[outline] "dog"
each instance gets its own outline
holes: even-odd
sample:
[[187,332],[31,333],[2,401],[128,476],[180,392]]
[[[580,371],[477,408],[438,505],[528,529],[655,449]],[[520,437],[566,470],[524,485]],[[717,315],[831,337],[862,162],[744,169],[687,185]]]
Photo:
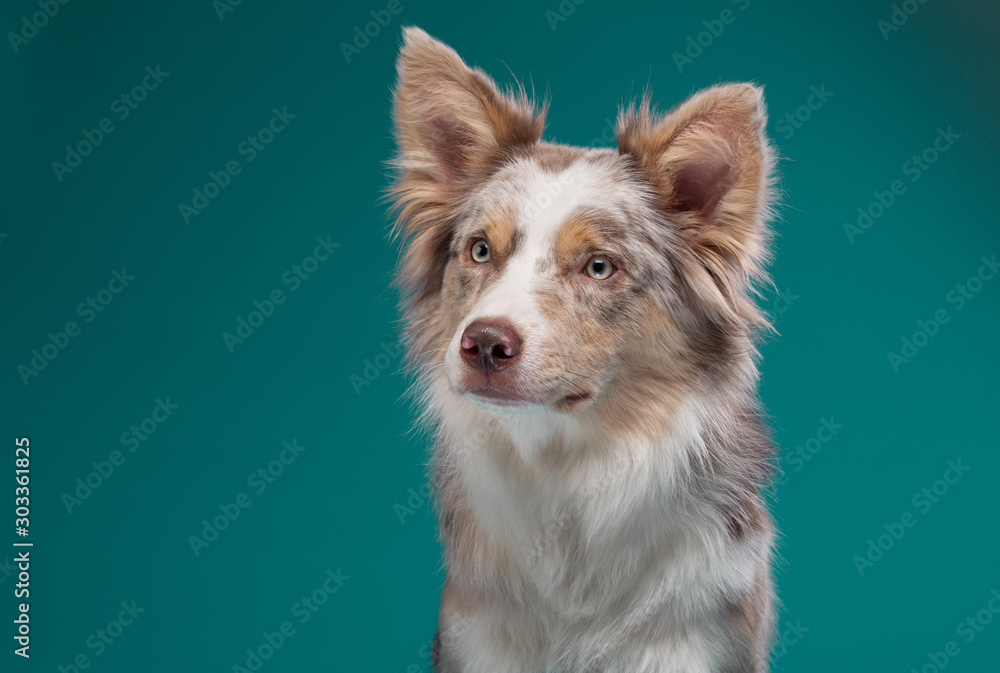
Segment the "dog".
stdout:
[[648,94],[619,112],[615,148],[588,149],[542,141],[546,107],[535,104],[522,85],[502,90],[484,71],[467,66],[454,50],[416,27],[405,28],[393,101],[395,139],[394,176],[389,195],[402,248],[396,279],[401,298],[402,331],[422,425],[435,435],[430,470],[446,568],[432,661],[438,673],[758,673],[767,671],[775,600],[770,573],[774,528],[761,496],[771,476],[773,450],[757,391],[758,341],[771,326],[755,300],[767,279],[775,172],[761,88],[748,83],[723,84],[699,91],[664,115],[654,113]]

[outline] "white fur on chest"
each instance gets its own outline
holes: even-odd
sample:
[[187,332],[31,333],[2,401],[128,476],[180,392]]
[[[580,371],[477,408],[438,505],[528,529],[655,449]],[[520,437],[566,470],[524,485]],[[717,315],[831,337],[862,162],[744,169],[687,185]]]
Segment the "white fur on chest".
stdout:
[[[671,431],[656,443],[637,436],[603,437],[576,425],[565,415],[518,416],[459,413],[450,419],[448,436],[475,431],[476,423],[490,423],[488,441],[461,444],[448,458],[457,467],[468,502],[481,525],[516,563],[525,578],[518,601],[486,608],[466,629],[464,651],[493,663],[469,670],[502,671],[496,661],[511,661],[511,672],[530,665],[545,670],[620,670],[606,662],[622,662],[622,671],[711,671],[728,655],[720,649],[711,616],[726,597],[734,597],[751,587],[770,540],[752,538],[738,541],[729,538],[719,510],[688,492],[692,485],[691,466],[706,450],[701,434],[707,407],[692,399],[671,422]],[[520,646],[501,653],[491,635],[500,627],[510,630],[512,624],[523,625],[525,633],[543,631],[545,646],[532,653]],[[546,461],[545,450],[554,440],[587,452],[588,443],[601,442],[600,451],[583,460]]]

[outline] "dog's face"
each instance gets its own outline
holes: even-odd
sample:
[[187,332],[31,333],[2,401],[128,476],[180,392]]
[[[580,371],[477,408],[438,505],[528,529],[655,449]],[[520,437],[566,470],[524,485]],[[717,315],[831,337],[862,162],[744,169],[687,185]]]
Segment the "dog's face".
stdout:
[[570,150],[545,159],[529,155],[512,160],[469,194],[465,208],[456,221],[443,271],[442,307],[452,331],[444,355],[444,370],[452,390],[484,404],[508,406],[547,405],[563,411],[587,406],[619,371],[627,353],[641,343],[647,318],[654,309],[650,289],[652,270],[669,278],[671,271],[644,224],[651,214],[643,186],[630,178],[626,162],[612,152],[596,152],[590,156]]
[[575,412],[603,403],[625,405],[660,387],[723,374],[751,356],[750,332],[762,319],[746,296],[747,281],[759,274],[766,242],[761,213],[766,207],[770,158],[763,134],[764,116],[759,90],[746,84],[718,87],[699,93],[660,121],[651,120],[647,105],[621,113],[618,129],[618,150],[588,150],[540,142],[543,120],[524,97],[503,95],[483,72],[468,68],[451,49],[415,28],[406,30],[395,103],[400,175],[394,193],[408,243],[400,278],[408,299],[407,324],[415,359],[433,376],[445,376],[452,392],[487,407],[543,407],[559,412]]

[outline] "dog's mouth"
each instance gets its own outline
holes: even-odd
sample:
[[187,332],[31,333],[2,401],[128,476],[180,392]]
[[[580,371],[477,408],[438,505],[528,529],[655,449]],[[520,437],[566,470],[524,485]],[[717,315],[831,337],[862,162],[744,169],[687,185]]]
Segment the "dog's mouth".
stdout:
[[[527,406],[544,404],[546,403],[515,392],[487,384],[465,391],[468,393],[492,405],[507,407]],[[571,411],[586,406],[593,396],[591,392],[581,392],[564,396],[550,403],[553,409],[560,411]]]
[[488,400],[492,403],[504,406],[517,406],[531,403],[532,401],[516,393],[489,385],[485,385],[471,389],[467,392],[475,396]]
[[588,392],[583,392],[568,395],[563,397],[553,404],[553,408],[560,411],[572,411],[586,406],[592,398],[592,393]]

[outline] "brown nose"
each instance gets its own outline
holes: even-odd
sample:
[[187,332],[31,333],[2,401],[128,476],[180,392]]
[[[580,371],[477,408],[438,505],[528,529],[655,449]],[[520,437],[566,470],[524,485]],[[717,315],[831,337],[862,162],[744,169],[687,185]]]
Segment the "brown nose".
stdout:
[[513,362],[520,352],[522,341],[516,331],[506,324],[476,320],[469,324],[462,335],[461,344],[461,353],[467,364],[487,374],[504,368]]

